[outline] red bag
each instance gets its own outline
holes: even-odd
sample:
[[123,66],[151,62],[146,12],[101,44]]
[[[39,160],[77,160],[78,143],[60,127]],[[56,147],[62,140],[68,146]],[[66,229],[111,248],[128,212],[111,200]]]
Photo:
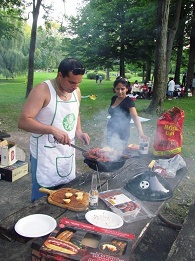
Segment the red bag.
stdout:
[[163,157],[172,157],[180,153],[181,153],[181,148],[183,140],[183,135],[182,130],[184,119],[184,111],[176,107],[171,108],[173,109],[168,110],[158,119],[156,132],[154,137],[153,154],[153,155]]

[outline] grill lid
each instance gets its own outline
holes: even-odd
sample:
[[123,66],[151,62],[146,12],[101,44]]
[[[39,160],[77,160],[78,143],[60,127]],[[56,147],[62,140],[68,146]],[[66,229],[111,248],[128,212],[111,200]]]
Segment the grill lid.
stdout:
[[129,192],[135,196],[137,198],[144,201],[161,201],[166,200],[172,197],[173,193],[173,192],[167,180],[156,173],[151,171],[145,171],[144,173],[140,173],[135,175],[131,178],[130,178],[128,182],[125,186],[124,188]]

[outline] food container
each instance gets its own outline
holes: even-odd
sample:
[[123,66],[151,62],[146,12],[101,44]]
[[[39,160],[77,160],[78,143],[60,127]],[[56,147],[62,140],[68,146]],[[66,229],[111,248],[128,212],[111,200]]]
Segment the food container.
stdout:
[[153,217],[154,215],[144,204],[131,194],[123,188],[119,188],[119,189],[110,190],[103,192],[99,193],[99,198],[103,200],[110,209],[117,214],[122,217],[125,222],[129,223],[141,220],[149,217]]
[[129,261],[130,256],[135,235],[129,233],[125,233],[118,230],[108,229],[99,227],[89,224],[74,220],[68,219],[63,217],[57,227],[49,236],[41,247],[39,254],[47,260],[62,260],[68,260],[91,261],[106,260],[111,261],[115,260],[120,261]]
[[140,146],[139,150],[141,154],[148,154],[149,150],[150,137],[149,139],[149,137],[142,139],[140,139]]

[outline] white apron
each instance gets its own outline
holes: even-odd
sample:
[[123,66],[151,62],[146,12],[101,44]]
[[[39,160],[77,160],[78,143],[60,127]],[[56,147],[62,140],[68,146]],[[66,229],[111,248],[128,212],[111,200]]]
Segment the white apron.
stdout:
[[[30,140],[30,150],[33,157],[37,159],[37,165],[36,178],[39,185],[45,187],[53,187],[62,184],[68,183],[75,178],[75,152],[74,148],[64,145],[56,143],[54,138],[51,134],[49,135],[43,135],[32,133]],[[45,124],[55,126],[67,132],[72,143],[74,144],[75,134],[79,109],[79,103],[76,91],[73,92],[70,101],[64,101],[59,98],[50,81],[46,81],[47,84],[50,91],[51,97],[49,104],[40,111],[36,118],[36,120]]]

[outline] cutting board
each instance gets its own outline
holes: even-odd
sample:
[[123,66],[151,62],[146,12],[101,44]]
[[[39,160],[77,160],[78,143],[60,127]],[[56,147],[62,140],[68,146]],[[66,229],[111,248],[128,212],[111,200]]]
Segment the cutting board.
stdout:
[[[89,194],[86,192],[79,190],[71,188],[64,188],[57,190],[50,190],[46,188],[40,188],[39,191],[45,193],[49,194],[48,198],[48,202],[51,204],[74,211],[78,212],[80,211],[84,211],[88,208],[89,202]],[[65,193],[70,193],[74,194],[70,197],[70,202],[68,203],[66,203],[62,200],[66,198]],[[76,198],[77,197],[75,193],[77,192],[83,192],[83,199],[78,201]]]

